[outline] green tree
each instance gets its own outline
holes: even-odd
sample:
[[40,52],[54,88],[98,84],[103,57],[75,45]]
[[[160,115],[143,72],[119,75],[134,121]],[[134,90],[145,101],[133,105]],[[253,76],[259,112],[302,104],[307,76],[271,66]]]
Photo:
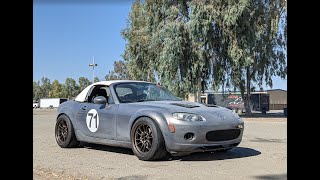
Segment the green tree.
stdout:
[[94,82],[99,82],[100,81],[98,77],[95,77],[94,80]]
[[128,27],[122,31],[123,38],[128,41],[123,56],[126,63],[128,70],[134,79],[153,81],[158,80],[170,90],[180,97],[192,92],[196,94],[197,101],[200,101],[200,92],[211,87],[215,90],[228,88],[239,89],[245,102],[246,111],[250,115],[250,93],[256,84],[261,88],[264,83],[272,88],[272,77],[277,76],[285,79],[287,73],[286,58],[287,26],[287,6],[285,0],[234,0],[224,1],[206,0],[184,1],[174,0],[170,1],[158,0],[146,0],[142,2],[137,1],[133,4],[128,21]]
[[63,86],[63,88],[65,95],[68,99],[71,99],[77,96],[75,95],[78,95],[79,89],[79,87],[76,82],[73,78],[66,78],[65,82]]
[[[256,0],[252,0],[242,4],[245,6],[239,10],[239,14],[236,19],[231,19],[228,23],[224,23],[224,27],[222,30],[225,35],[225,39],[228,43],[226,46],[227,50],[228,64],[228,81],[235,87],[240,89],[242,97],[245,101],[246,113],[250,115],[251,114],[250,101],[250,93],[253,88],[253,84],[257,84],[261,89],[264,82],[265,84],[272,88],[272,77],[279,76],[282,78],[286,78],[287,71],[286,62],[286,4],[285,0],[268,0],[262,1]],[[224,13],[224,19],[228,19],[227,13]],[[224,22],[220,22],[221,27]]]
[[90,80],[89,79],[84,77],[80,77],[78,81],[79,85],[79,90],[80,92],[79,93],[84,89],[91,84]]
[[40,82],[39,81],[37,82],[33,81],[33,100],[39,100],[41,97],[42,99],[41,95]]
[[51,89],[51,83],[50,79],[49,79],[46,77],[42,77],[41,79],[40,94],[40,98],[47,98],[49,97],[49,93]]
[[106,80],[126,80],[131,79],[127,68],[126,66],[126,62],[119,60],[120,61],[115,61],[113,65],[113,70],[108,73],[105,77]]
[[63,85],[59,83],[59,81],[58,80],[54,80],[51,85],[51,88],[49,92],[49,98],[63,98],[64,96]]
[[186,69],[191,65],[187,61],[187,57],[191,55],[190,51],[187,47],[189,46],[188,36],[188,32],[186,28],[185,22],[187,18],[186,15],[188,11],[185,1],[174,1],[148,0],[143,3],[137,1],[132,5],[132,10],[129,15],[129,24],[127,28],[123,30],[122,34],[125,39],[129,42],[126,47],[123,57],[127,63],[128,70],[134,79],[155,82],[157,78],[165,86],[179,96],[183,96],[188,90],[187,89],[193,86],[188,86],[187,75]]
[[[151,48],[152,29],[150,29],[147,19],[148,14],[146,12],[146,7],[138,0],[133,3],[131,10],[129,14],[128,27],[124,29],[121,33],[122,35],[129,43],[126,44],[126,48],[123,55],[124,60],[126,61],[129,73],[133,76],[131,77],[136,80],[155,81],[154,67],[155,57],[155,49]],[[153,4],[154,6],[158,6],[157,4]],[[162,3],[159,0],[158,3]]]

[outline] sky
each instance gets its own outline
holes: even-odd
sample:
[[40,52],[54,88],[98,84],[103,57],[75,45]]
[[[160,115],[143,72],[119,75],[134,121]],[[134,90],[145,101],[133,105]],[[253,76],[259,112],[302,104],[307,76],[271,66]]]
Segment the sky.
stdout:
[[[127,27],[127,20],[131,7],[133,1],[127,0],[112,1],[104,0],[69,0],[65,1],[59,0],[34,0],[33,7],[33,81],[38,81],[43,77],[47,77],[52,81],[56,79],[62,84],[68,76],[78,81],[78,77],[86,77],[92,81],[93,75],[93,71],[89,64],[94,60],[98,65],[95,69],[94,74],[101,80],[105,80],[105,75],[112,70],[114,61],[123,60],[122,55],[124,51],[126,42],[121,35],[121,31]],[[283,80],[276,76],[273,80],[273,89],[283,89],[287,90],[287,80]],[[269,88],[264,86],[264,90]]]
[[117,60],[123,60],[122,56],[125,46],[125,41],[121,36],[120,32],[126,27],[128,14],[131,8],[131,1],[124,1],[120,3],[51,3],[50,1],[47,3],[34,3],[33,8],[33,80],[37,81],[44,77],[48,77],[52,82],[55,78],[60,82],[64,82],[67,77],[72,77],[77,81],[79,77],[83,76],[92,81],[93,71],[89,65],[93,60],[93,56],[98,65],[95,69],[95,75],[101,80],[103,80],[108,71],[113,69],[113,62]]

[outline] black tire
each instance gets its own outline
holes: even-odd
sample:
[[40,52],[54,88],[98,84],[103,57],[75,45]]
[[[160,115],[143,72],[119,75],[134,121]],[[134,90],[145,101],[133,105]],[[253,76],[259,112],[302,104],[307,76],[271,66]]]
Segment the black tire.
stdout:
[[162,159],[166,157],[167,153],[163,136],[161,131],[157,124],[151,119],[147,117],[140,117],[134,124],[131,130],[131,137],[132,149],[134,153],[138,158],[138,159],[146,161],[154,160],[158,160]]
[[65,115],[60,115],[56,122],[55,129],[55,138],[58,145],[63,148],[69,148],[76,147],[78,146],[80,142],[76,139],[73,126],[69,118]]

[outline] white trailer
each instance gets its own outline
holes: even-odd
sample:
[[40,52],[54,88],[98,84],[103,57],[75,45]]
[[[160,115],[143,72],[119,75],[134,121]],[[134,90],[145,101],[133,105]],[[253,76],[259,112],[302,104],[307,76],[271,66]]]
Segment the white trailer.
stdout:
[[69,99],[63,98],[42,98],[44,99],[40,99],[40,108],[56,108],[62,103],[68,100]]

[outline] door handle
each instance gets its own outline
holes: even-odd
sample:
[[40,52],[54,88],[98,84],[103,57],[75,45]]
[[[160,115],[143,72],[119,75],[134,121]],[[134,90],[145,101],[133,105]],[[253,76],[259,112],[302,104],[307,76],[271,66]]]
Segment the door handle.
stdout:
[[79,109],[84,110],[88,109],[87,108],[87,106],[83,106]]

